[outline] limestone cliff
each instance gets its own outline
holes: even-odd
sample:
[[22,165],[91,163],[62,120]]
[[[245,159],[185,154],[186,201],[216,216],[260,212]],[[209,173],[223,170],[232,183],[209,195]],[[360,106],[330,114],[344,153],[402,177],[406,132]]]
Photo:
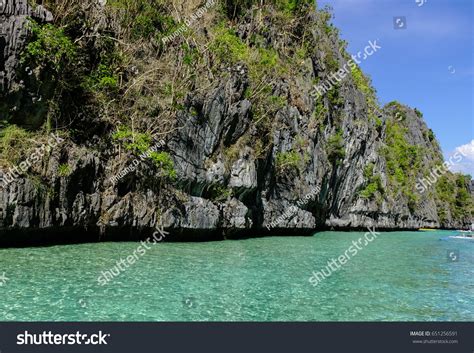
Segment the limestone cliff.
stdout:
[[[321,229],[356,229],[373,225],[380,229],[455,228],[471,224],[472,197],[466,197],[469,179],[446,172],[437,183],[420,194],[414,185],[442,162],[440,148],[431,130],[426,125],[420,112],[395,102],[380,108],[369,79],[356,67],[324,95],[315,95],[315,87],[350,60],[326,11],[315,11],[311,1],[271,1],[183,2],[151,1],[152,9],[139,0],[115,0],[107,4],[91,1],[78,4],[57,0],[31,5],[22,0],[7,0],[0,12],[0,74],[3,90],[0,105],[0,122],[3,126],[0,174],[6,181],[0,191],[0,243],[17,244],[23,241],[65,241],[131,239],[146,236],[160,224],[171,233],[170,239],[198,240],[270,234],[308,234]],[[52,132],[65,141],[48,149],[26,171],[15,174],[11,169],[28,159]],[[186,19],[194,18],[192,26],[180,36],[172,36]],[[157,140],[165,141],[159,150],[149,150]]]

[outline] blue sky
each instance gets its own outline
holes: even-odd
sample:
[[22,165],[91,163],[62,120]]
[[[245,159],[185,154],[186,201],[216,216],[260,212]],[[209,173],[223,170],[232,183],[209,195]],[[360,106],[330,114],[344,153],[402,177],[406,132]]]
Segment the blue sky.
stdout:
[[[381,49],[361,64],[364,72],[370,76],[377,91],[380,102],[384,104],[394,100],[417,108],[424,113],[424,118],[439,140],[444,154],[448,156],[460,150],[467,155],[460,164],[452,169],[474,175],[474,84],[473,52],[474,44],[474,0],[318,0],[318,6],[330,5],[333,9],[335,26],[340,30],[342,38],[349,42],[348,51],[353,54],[364,49],[369,40],[376,40]],[[393,21],[395,16],[405,16],[407,28],[395,30]]]

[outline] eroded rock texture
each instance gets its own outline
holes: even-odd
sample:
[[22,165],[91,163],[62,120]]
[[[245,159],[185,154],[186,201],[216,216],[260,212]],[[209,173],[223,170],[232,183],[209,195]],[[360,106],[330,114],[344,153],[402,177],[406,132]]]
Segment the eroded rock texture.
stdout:
[[25,45],[29,31],[27,25],[29,17],[36,19],[41,22],[49,22],[53,21],[53,15],[42,6],[40,5],[33,8],[28,4],[27,0],[2,0],[0,3],[0,86],[2,91],[9,91],[14,83],[16,78],[16,71],[19,62],[20,54]]
[[[387,163],[381,152],[389,118],[393,113],[389,106],[379,113],[379,121],[368,119],[368,106],[363,93],[349,80],[344,81],[339,89],[341,107],[322,124],[315,124],[312,115],[317,102],[311,92],[311,79],[326,70],[323,57],[317,54],[305,62],[306,78],[298,82],[299,97],[290,97],[288,83],[283,79],[275,84],[273,94],[286,99],[288,103],[275,114],[271,136],[262,145],[253,121],[252,104],[244,95],[248,84],[248,73],[245,65],[238,64],[227,68],[227,73],[204,92],[190,92],[176,120],[173,132],[167,137],[166,150],[171,154],[177,175],[176,182],[172,184],[163,183],[159,177],[159,170],[147,161],[139,163],[137,170],[114,184],[110,180],[137,157],[107,144],[100,149],[67,141],[51,151],[41,162],[33,165],[28,176],[22,175],[0,189],[0,239],[9,244],[24,240],[40,240],[45,236],[61,241],[93,239],[131,239],[150,235],[153,228],[161,224],[171,233],[169,239],[199,240],[251,235],[276,234],[306,234],[322,229],[357,229],[373,226],[379,229],[416,229],[420,227],[461,227],[470,221],[447,215],[442,222],[432,193],[423,193],[416,208],[410,207],[410,200],[403,194],[390,189],[387,178]],[[19,56],[28,34],[27,17],[32,16],[44,22],[52,21],[52,15],[40,6],[33,9],[23,0],[7,0],[0,9],[0,43],[2,88],[15,98],[8,100],[8,110],[29,93],[16,78]],[[438,144],[427,137],[428,127],[413,109],[404,107],[406,117],[403,124],[408,142],[431,152],[424,154],[422,164],[431,165],[440,153]],[[388,192],[377,198],[361,197],[360,192],[368,182],[364,172],[368,164],[374,165],[373,175],[381,175],[381,184]],[[342,136],[344,157],[334,162],[328,151],[329,140],[338,133]],[[303,157],[293,168],[281,168],[277,157],[296,150]],[[59,166],[66,162],[70,169],[67,176],[58,174]],[[10,170],[3,168],[0,173],[5,175]],[[314,196],[301,203],[312,192]],[[337,44],[333,43],[337,54]]]

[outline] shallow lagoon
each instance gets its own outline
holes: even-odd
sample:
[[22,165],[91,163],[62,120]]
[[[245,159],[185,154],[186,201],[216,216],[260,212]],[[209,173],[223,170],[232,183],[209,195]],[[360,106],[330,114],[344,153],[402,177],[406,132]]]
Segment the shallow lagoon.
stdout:
[[[4,273],[6,278],[0,287],[0,320],[29,321],[319,321],[474,321],[474,241],[462,240],[441,240],[454,232],[391,232],[383,233],[361,250],[345,265],[315,287],[308,282],[312,272],[325,267],[329,259],[338,257],[364,233],[350,232],[323,232],[310,237],[275,237],[203,243],[161,243],[151,247],[137,262],[104,286],[99,285],[98,278],[102,272],[113,268],[118,260],[132,254],[140,244],[131,242],[72,245],[21,249],[0,249],[0,276]],[[447,257],[452,250],[459,251],[459,257],[453,262]]]

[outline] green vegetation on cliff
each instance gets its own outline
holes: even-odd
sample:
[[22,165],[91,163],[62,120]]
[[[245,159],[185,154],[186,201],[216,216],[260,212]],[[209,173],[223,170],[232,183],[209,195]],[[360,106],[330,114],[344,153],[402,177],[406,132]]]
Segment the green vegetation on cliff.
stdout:
[[397,193],[402,193],[408,200],[408,205],[411,210],[415,210],[419,197],[416,193],[415,185],[420,168],[422,168],[422,155],[423,151],[420,146],[412,145],[406,140],[406,128],[395,120],[388,120],[386,127],[385,147],[381,151],[386,160],[387,166],[388,179],[393,196],[397,196]]
[[[414,123],[422,121],[422,112],[412,111],[398,102],[391,102],[382,109],[370,79],[358,66],[352,66],[346,78],[330,86],[324,94],[316,97],[313,87],[328,82],[329,77],[342,68],[350,57],[337,29],[331,24],[331,13],[326,9],[315,11],[313,0],[228,0],[211,4],[201,1],[141,0],[110,0],[101,6],[94,0],[75,2],[63,0],[44,0],[43,4],[55,14],[54,23],[46,24],[30,21],[31,35],[22,52],[18,70],[25,94],[16,92],[9,100],[7,109],[0,105],[4,128],[0,133],[0,158],[3,165],[16,164],[30,147],[27,139],[39,140],[52,131],[66,131],[70,142],[107,155],[115,154],[136,157],[149,152],[149,175],[164,175],[161,181],[171,188],[184,188],[190,195],[207,196],[214,201],[226,199],[238,192],[227,186],[234,163],[241,159],[255,161],[260,183],[263,170],[277,171],[277,179],[287,184],[314,181],[315,175],[334,188],[350,173],[352,180],[358,180],[351,202],[362,198],[365,205],[380,206],[383,201],[391,205],[397,202],[414,213],[425,197],[416,192],[416,181],[440,161],[439,150],[433,131]],[[180,159],[171,150],[149,151],[155,140],[169,140],[189,122],[204,136],[202,141],[181,138],[190,150],[195,149],[205,154],[205,166],[196,164],[197,171],[189,172],[195,179],[208,166],[226,170],[223,176],[214,180],[181,182],[178,175]],[[467,179],[449,173],[439,180],[433,193],[442,220],[465,219],[470,215],[473,201],[467,191]],[[68,163],[61,158],[56,174],[66,178],[72,172]],[[366,169],[351,171],[351,159]],[[208,97],[215,91],[225,93],[210,102]],[[230,124],[220,131],[217,124]],[[218,142],[216,146],[209,142],[215,137]],[[367,164],[363,157],[376,162]],[[199,19],[189,22],[199,12]],[[241,121],[232,120],[237,115]]]
[[471,178],[472,177],[460,174],[454,174],[448,173],[440,177],[436,184],[436,197],[439,212],[439,216],[442,221],[446,221],[450,216],[454,218],[470,218],[474,213],[474,203],[471,196],[468,191]]
[[124,145],[125,149],[136,154],[138,156],[144,156],[148,154],[150,158],[161,171],[162,175],[172,180],[176,178],[176,172],[174,168],[174,164],[172,159],[168,153],[163,151],[157,151],[153,144],[153,139],[151,135],[146,133],[138,133],[131,130],[126,127],[121,127],[112,135],[112,139]]
[[21,59],[21,64],[34,68],[39,67],[51,69],[58,74],[64,70],[76,60],[76,48],[73,42],[64,32],[65,31],[50,24],[40,25],[31,20],[30,27],[32,34],[31,42],[26,46]]
[[370,199],[376,196],[378,191],[380,197],[384,193],[384,189],[380,175],[375,174],[374,170],[375,168],[375,163],[369,163],[364,170],[364,176],[367,181],[364,189],[359,192],[360,196],[367,199]]

